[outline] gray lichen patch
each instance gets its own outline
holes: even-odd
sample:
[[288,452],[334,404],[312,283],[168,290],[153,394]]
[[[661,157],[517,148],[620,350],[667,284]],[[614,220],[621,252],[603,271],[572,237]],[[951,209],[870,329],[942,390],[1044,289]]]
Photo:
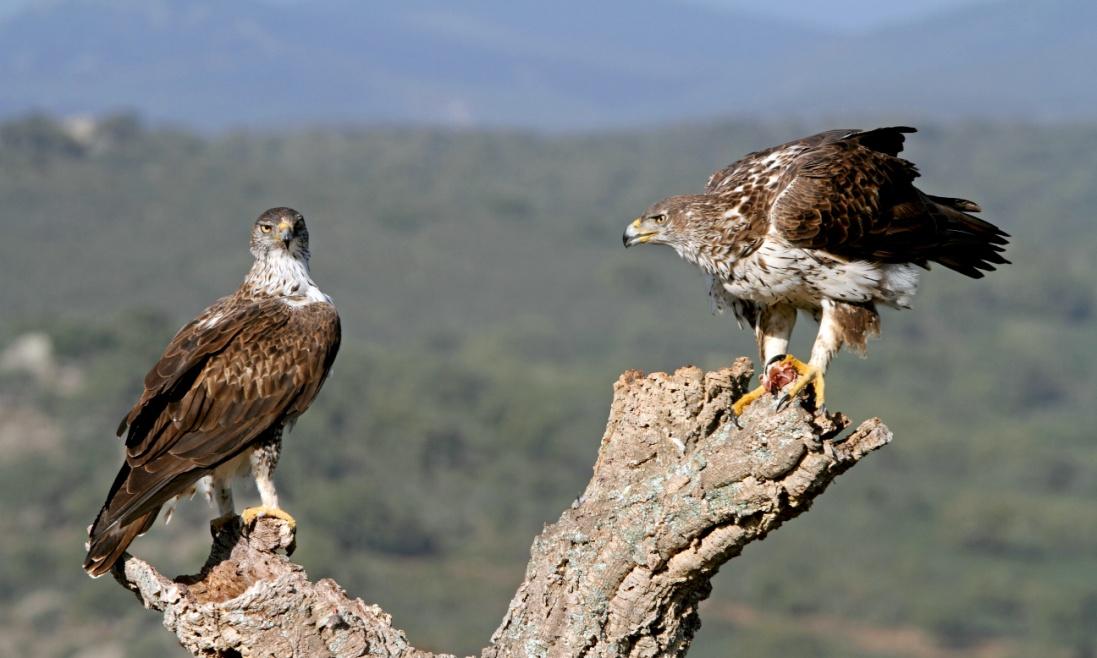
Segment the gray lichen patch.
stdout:
[[[752,370],[743,358],[729,368],[706,374],[691,366],[671,374],[627,372],[617,380],[609,419],[592,477],[583,494],[532,542],[530,564],[504,619],[480,658],[656,658],[684,656],[699,625],[698,604],[712,590],[709,580],[725,562],[807,508],[837,475],[891,439],[890,432],[878,420],[868,421],[839,445],[825,440],[846,425],[844,417],[813,415],[796,404],[777,415],[765,398],[748,408],[738,430],[730,419],[730,404],[747,389]],[[220,534],[207,572],[175,584],[149,565],[128,556],[115,576],[147,605],[163,612],[165,624],[194,655],[432,658],[437,655],[414,649],[381,609],[350,597],[330,579],[311,583],[302,569],[278,553],[281,534],[277,519],[261,519],[254,533]]]

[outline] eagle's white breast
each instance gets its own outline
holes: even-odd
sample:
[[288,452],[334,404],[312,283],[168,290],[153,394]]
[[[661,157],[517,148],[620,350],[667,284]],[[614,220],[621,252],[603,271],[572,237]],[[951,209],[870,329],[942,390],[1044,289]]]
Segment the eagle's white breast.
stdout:
[[911,264],[884,264],[865,261],[847,261],[816,250],[793,247],[771,233],[757,250],[732,264],[727,275],[721,278],[723,287],[730,295],[765,305],[787,303],[806,309],[818,309],[823,298],[852,303],[875,302],[902,308],[908,307],[917,289],[919,273],[918,266]]
[[275,297],[279,297],[288,305],[296,307],[316,303],[332,303],[331,298],[320,290],[311,278],[306,259],[293,256],[284,250],[278,250],[271,253],[262,261],[257,263],[249,278],[257,290]]

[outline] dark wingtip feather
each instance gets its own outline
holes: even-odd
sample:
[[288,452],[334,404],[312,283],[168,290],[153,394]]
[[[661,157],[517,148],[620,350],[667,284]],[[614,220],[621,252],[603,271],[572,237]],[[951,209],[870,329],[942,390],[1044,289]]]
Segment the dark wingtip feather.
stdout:
[[926,195],[933,201],[938,204],[957,210],[964,212],[982,212],[982,208],[978,203],[965,199],[949,197],[945,197],[930,195]]
[[893,126],[891,127],[883,127],[853,134],[850,138],[865,147],[892,156],[896,156],[902,151],[905,140],[904,134],[917,132],[915,128],[907,126]]
[[131,518],[121,518],[119,514],[117,494],[129,479],[131,472],[128,464],[124,464],[117,475],[106,500],[89,529],[86,547],[87,553],[82,567],[90,576],[97,577],[108,572],[136,537],[147,530],[154,523],[159,511],[159,506]]
[[145,532],[154,523],[159,510],[157,508],[132,520],[124,525],[113,525],[97,533],[94,527],[89,538],[87,552],[83,565],[84,570],[92,577],[96,578],[110,571],[136,537]]
[[128,545],[122,528],[115,528],[107,532],[91,538],[89,544],[83,566],[88,575],[94,578],[101,576],[108,572],[121,556]]
[[926,195],[937,207],[936,222],[944,221],[937,235],[939,240],[931,259],[957,272],[973,278],[983,278],[984,272],[996,270],[996,266],[1010,264],[1002,254],[1009,242],[1009,235],[994,224],[969,214],[965,211],[974,212],[979,205],[967,200]]

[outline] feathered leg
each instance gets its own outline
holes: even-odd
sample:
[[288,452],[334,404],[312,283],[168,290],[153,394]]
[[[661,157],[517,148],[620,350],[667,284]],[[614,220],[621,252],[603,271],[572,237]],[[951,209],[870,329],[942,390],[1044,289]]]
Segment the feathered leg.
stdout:
[[230,478],[215,474],[211,478],[209,497],[217,506],[219,516],[210,521],[211,532],[215,537],[224,526],[235,518],[235,510]]
[[234,515],[234,500],[230,482],[217,477],[213,478],[211,494],[217,504],[218,512],[220,516]]
[[756,330],[756,340],[759,347],[761,360],[767,367],[767,372],[763,374],[763,379],[768,378],[768,366],[786,354],[790,338],[796,321],[797,313],[795,307],[788,305],[774,305],[762,310]]
[[247,508],[242,514],[245,525],[251,524],[255,519],[265,516],[277,517],[287,522],[291,528],[296,528],[296,522],[293,517],[279,507],[277,494],[273,480],[273,474],[279,459],[282,437],[282,428],[278,428],[271,433],[269,438],[261,443],[252,453],[250,458],[252,470],[261,499],[261,507]]
[[774,392],[779,386],[774,387],[780,377],[783,364],[787,361],[795,359],[786,355],[788,345],[796,320],[796,308],[790,305],[779,304],[765,307],[760,310],[755,328],[760,358],[764,366],[759,387],[745,394],[733,404],[732,410],[735,417],[740,416],[747,407],[767,392]]
[[825,385],[824,376],[832,358],[845,344],[864,355],[867,339],[879,333],[879,316],[873,304],[855,304],[823,300],[819,321],[820,328],[813,346],[810,360],[806,367],[800,370],[800,375],[790,388],[777,401],[778,410],[782,409],[810,383],[813,388],[816,408],[822,408],[825,403]]
[[814,342],[810,359],[806,367],[798,368],[799,376],[791,386],[780,395],[776,403],[776,409],[779,411],[785,408],[793,398],[800,394],[809,384],[813,387],[815,407],[821,408],[825,405],[825,386],[824,375],[831,359],[841,346],[841,342],[834,330],[833,322],[824,307],[824,311],[820,320],[820,329]]
[[263,449],[258,449],[252,455],[253,472],[263,507],[279,509],[278,497],[273,480],[273,471],[277,461],[278,455],[271,455]]

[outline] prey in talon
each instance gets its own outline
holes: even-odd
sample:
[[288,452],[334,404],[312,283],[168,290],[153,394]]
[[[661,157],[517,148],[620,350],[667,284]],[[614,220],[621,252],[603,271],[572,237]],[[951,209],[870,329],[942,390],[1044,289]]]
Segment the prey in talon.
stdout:
[[[765,394],[779,395],[774,408],[779,411],[786,407],[789,401],[809,384],[815,384],[814,401],[817,408],[822,408],[825,397],[821,378],[816,383],[811,376],[817,372],[792,355],[778,354],[767,362],[760,377],[761,383],[759,387],[745,394],[733,403],[732,409],[734,419],[740,417],[749,405]],[[782,393],[787,385],[790,389]]]
[[[880,307],[908,309],[917,290],[920,272],[935,263],[974,279],[1009,262],[1003,255],[1009,236],[998,227],[973,215],[981,210],[975,201],[927,194],[913,184],[919,174],[914,164],[899,157],[906,135],[916,130],[902,126],[867,130],[831,130],[753,153],[711,175],[702,194],[671,196],[652,205],[626,227],[623,245],[664,244],[704,271],[714,310],[731,311],[740,323],[754,330],[762,365],[761,385],[732,404],[737,419],[749,405],[768,394],[775,395],[778,411],[810,390],[818,409],[825,403],[825,374],[833,356],[845,346],[864,355],[868,338],[880,334]],[[788,354],[789,340],[800,312],[817,320],[819,328],[807,362]]]

